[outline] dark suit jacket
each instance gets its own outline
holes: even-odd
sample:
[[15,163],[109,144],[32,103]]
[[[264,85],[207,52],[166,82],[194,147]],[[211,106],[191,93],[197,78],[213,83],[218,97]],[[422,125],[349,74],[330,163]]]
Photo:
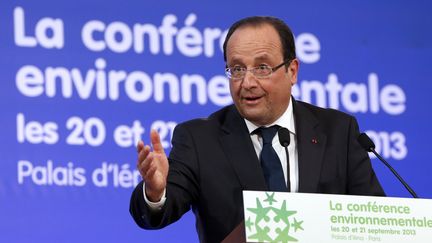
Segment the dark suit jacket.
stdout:
[[[158,213],[150,213],[143,198],[142,183],[138,184],[131,198],[130,211],[137,224],[141,227],[150,229],[161,228],[177,220],[192,207],[197,222],[196,226],[201,242],[221,242],[243,219],[242,190],[267,190],[265,180],[245,122],[233,104],[216,112],[206,119],[199,119],[180,124],[176,127],[172,141],[173,145],[169,158],[170,165],[166,192],[167,200],[162,210]],[[296,127],[299,167],[299,192],[365,195],[385,195],[376,177],[367,154],[357,142],[359,131],[355,118],[339,111],[319,108],[293,99],[293,105]],[[313,138],[318,143],[312,143]]]

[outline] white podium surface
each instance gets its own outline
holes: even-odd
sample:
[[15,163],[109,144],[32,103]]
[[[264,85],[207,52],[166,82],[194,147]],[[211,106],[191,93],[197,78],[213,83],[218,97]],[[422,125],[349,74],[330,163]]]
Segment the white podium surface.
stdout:
[[320,243],[345,242],[370,242],[393,243],[397,242],[426,243],[432,242],[432,199],[417,199],[339,195],[325,194],[291,193],[250,191],[243,191],[246,238],[248,242],[302,242],[309,243],[316,242]]

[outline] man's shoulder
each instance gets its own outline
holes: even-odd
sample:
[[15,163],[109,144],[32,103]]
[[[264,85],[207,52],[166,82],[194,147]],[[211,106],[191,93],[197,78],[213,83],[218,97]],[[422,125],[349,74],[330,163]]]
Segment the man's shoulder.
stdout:
[[329,108],[325,108],[314,105],[304,102],[300,101],[296,101],[296,106],[298,110],[302,110],[301,112],[305,111],[309,112],[313,115],[319,120],[350,120],[354,118],[353,116],[344,112],[335,109]]
[[303,102],[298,101],[296,104],[297,109],[296,118],[297,125],[305,127],[312,126],[319,131],[330,136],[339,136],[350,132],[358,129],[358,125],[357,121],[355,117],[351,115],[338,110],[333,109],[329,108],[324,108],[313,105]]

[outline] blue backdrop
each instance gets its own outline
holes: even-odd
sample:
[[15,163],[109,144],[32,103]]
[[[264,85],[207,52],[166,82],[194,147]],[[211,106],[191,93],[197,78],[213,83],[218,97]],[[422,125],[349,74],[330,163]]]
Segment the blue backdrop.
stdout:
[[[199,1],[74,1],[1,1],[0,6],[0,79],[1,132],[0,141],[0,242],[125,242],[129,241],[152,242],[197,242],[193,214],[187,214],[177,223],[159,231],[143,231],[136,226],[128,212],[130,194],[140,178],[135,170],[136,156],[134,145],[140,137],[147,143],[150,129],[155,128],[160,132],[168,153],[170,146],[171,133],[177,123],[193,118],[205,116],[231,102],[224,67],[221,45],[230,24],[242,17],[253,15],[271,15],[283,18],[291,27],[296,37],[297,55],[301,62],[299,80],[293,91],[295,98],[322,106],[335,108],[356,115],[362,130],[367,132],[377,144],[377,148],[412,186],[421,197],[432,198],[430,170],[432,166],[427,155],[432,135],[428,125],[431,114],[430,107],[432,40],[430,2],[423,1],[218,1],[203,3]],[[372,163],[388,196],[409,197],[397,180],[376,158]]]

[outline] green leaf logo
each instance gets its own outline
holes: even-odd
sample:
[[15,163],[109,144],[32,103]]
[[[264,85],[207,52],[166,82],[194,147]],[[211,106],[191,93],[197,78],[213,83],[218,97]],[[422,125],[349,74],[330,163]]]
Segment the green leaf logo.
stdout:
[[[261,201],[257,196],[256,201],[256,207],[246,209],[250,212],[245,222],[245,226],[248,233],[248,240],[262,242],[297,242],[299,241],[290,234],[298,232],[300,230],[304,230],[302,226],[303,221],[297,220],[294,216],[298,211],[292,211],[287,209],[285,199],[278,206],[278,201],[274,199],[275,193],[266,193],[266,199]],[[275,229],[272,231],[269,229]]]

